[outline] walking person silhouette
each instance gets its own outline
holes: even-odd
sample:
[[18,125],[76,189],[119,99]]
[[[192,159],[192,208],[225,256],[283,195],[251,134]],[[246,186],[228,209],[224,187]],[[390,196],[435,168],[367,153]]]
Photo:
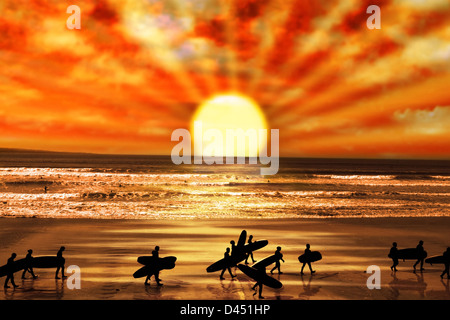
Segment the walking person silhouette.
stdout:
[[[261,281],[257,281],[253,287],[251,289],[255,291],[253,295],[254,296],[255,296],[257,292],[256,290],[257,286],[259,288],[258,292],[258,296],[260,299],[264,299],[263,295],[262,297],[263,283]],[[262,272],[266,273],[266,269],[265,267],[261,269],[258,270],[264,271]]]
[[61,270],[61,275],[63,279],[67,277],[64,275],[64,271],[65,267],[64,266],[65,260],[62,255],[65,248],[63,245],[57,252],[58,264],[55,275],[55,279],[60,279],[58,276],[59,271]]
[[272,274],[275,269],[278,269],[278,273],[280,274],[284,273],[280,271],[280,260],[284,262],[283,263],[285,262],[282,257],[283,257],[283,254],[281,252],[281,247],[279,246],[278,245],[277,249],[274,254],[276,256],[276,260],[275,265],[270,272]]
[[450,247],[448,247],[446,251],[443,253],[444,261],[445,268],[441,275],[440,276],[442,280],[444,276],[446,273],[447,275],[447,279],[450,279],[449,269],[450,263]]
[[[248,264],[248,258],[251,258],[253,263],[257,262],[256,261],[253,256],[253,252],[251,250],[247,255],[245,260],[245,264]],[[248,244],[249,244],[253,243],[252,238],[253,240],[253,236],[251,235],[250,235],[248,240]]]
[[230,248],[228,246],[224,254],[225,263],[226,267],[222,270],[220,277],[221,281],[222,280],[226,279],[223,276],[227,269],[232,278],[236,277],[236,275],[233,275],[230,268],[231,264]]
[[22,275],[22,279],[25,279],[25,275],[27,271],[32,275],[33,279],[35,279],[38,277],[34,274],[32,266],[32,258],[33,260],[32,253],[32,249],[29,249],[25,259],[26,259],[25,267],[23,272]]
[[[264,299],[263,295],[262,297],[263,284],[262,282],[257,280],[257,281],[253,287],[251,289],[255,291],[253,295],[254,297],[257,293],[256,288],[259,287],[259,293],[258,297],[261,299]],[[261,267],[256,267],[256,269],[266,274],[266,267],[265,267],[259,266]]]
[[[159,262],[159,252],[160,248],[159,246],[155,246],[155,248],[152,252],[154,268],[155,272],[154,274],[155,278],[155,282],[156,281],[158,286],[162,286],[163,284],[159,283],[161,282],[161,279],[159,277],[159,268],[157,268],[157,266]],[[145,285],[146,285],[150,284],[148,282],[150,279],[152,274],[148,274],[145,281]]]
[[10,258],[8,258],[6,266],[7,266],[7,271],[8,271],[6,279],[4,284],[4,288],[10,288],[10,286],[8,286],[8,282],[10,281],[14,288],[20,287],[14,283],[14,265],[15,261],[13,260],[17,257],[16,253],[12,253]]
[[398,252],[397,243],[395,242],[393,242],[392,247],[390,250],[389,254],[388,256],[392,259],[393,263],[394,264],[390,267],[392,271],[397,271],[396,267],[399,263],[398,256]]
[[416,248],[417,250],[418,259],[415,263],[413,267],[415,272],[416,271],[416,267],[420,262],[420,271],[424,271],[423,265],[425,257],[425,251],[423,247],[423,243],[425,243],[421,240],[420,239],[419,243]]
[[307,260],[307,261],[303,263],[300,274],[301,273],[303,276],[303,270],[306,264],[308,264],[311,274],[315,273],[316,272],[312,270],[311,263],[312,262],[308,261],[309,259],[310,254],[311,256],[310,244],[306,244],[306,248],[304,252],[305,256]]

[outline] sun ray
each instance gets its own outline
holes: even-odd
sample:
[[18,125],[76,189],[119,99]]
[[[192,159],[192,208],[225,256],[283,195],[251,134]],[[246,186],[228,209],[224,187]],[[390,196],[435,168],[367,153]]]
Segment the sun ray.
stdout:
[[151,5],[140,2],[128,6],[124,6],[122,14],[125,25],[132,36],[141,41],[143,48],[149,56],[154,58],[164,69],[171,73],[176,74],[178,82],[186,89],[193,101],[201,101],[204,97],[195,86],[192,86],[186,66],[181,63],[171,45],[170,40],[163,32],[158,25],[160,24],[164,25],[165,21],[159,21],[157,18],[164,19],[161,9],[152,15],[148,13],[153,11]]
[[[449,81],[450,28],[447,23],[450,16],[448,0],[425,1],[387,0],[364,1],[248,0],[167,0],[103,0],[79,3],[83,10],[82,29],[74,31],[65,28],[66,8],[61,2],[18,1],[6,0],[1,5],[5,14],[0,19],[1,38],[0,103],[0,122],[7,135],[0,136],[0,146],[16,144],[22,146],[63,148],[64,138],[70,140],[70,148],[95,150],[144,150],[161,149],[165,136],[169,147],[171,130],[189,127],[190,120],[197,107],[213,96],[231,91],[255,100],[272,128],[280,128],[284,153],[295,149],[297,154],[320,153],[318,148],[331,148],[337,154],[359,154],[363,151],[374,153],[363,145],[364,136],[370,141],[378,137],[375,149],[383,150],[383,136],[389,136],[385,149],[413,136],[418,141],[434,141],[439,130],[430,130],[427,124],[420,130],[402,130],[407,125],[396,118],[400,115],[421,115],[428,110],[445,115],[450,105],[450,98],[446,86]],[[365,25],[367,17],[366,6],[372,2],[382,9],[382,29],[369,31]],[[447,117],[431,117],[437,128],[441,128]],[[326,140],[330,139],[341,146],[332,147]],[[438,143],[433,151],[439,154]]]

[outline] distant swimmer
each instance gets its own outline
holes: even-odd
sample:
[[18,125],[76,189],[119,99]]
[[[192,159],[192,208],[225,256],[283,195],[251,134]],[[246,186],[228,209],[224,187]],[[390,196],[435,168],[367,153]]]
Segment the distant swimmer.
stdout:
[[[256,261],[253,256],[253,252],[251,250],[247,255],[245,260],[245,264],[248,264],[248,258],[251,258],[253,263],[257,262]],[[249,246],[252,242],[253,244],[253,235],[250,235],[248,241]]]
[[30,249],[29,249],[25,259],[26,259],[25,267],[23,272],[22,275],[22,279],[25,279],[25,275],[27,271],[32,275],[33,279],[35,279],[38,277],[34,274],[32,266],[32,259],[33,259],[32,255],[33,251]]
[[390,267],[392,271],[397,271],[396,267],[399,263],[398,256],[398,252],[397,243],[395,242],[393,242],[392,247],[390,250],[389,255],[388,255],[393,261],[393,265]]
[[425,257],[425,251],[423,246],[424,242],[421,240],[420,239],[419,243],[416,248],[418,256],[418,260],[416,262],[413,267],[415,272],[416,271],[416,267],[420,262],[420,271],[424,271],[423,265]]
[[270,272],[272,274],[275,269],[278,269],[278,273],[281,274],[282,274],[281,270],[280,269],[280,260],[284,262],[283,263],[285,262],[282,257],[283,257],[283,254],[281,252],[281,247],[279,246],[278,245],[277,249],[274,254],[276,258],[275,265]]
[[304,261],[300,272],[303,276],[303,270],[306,264],[308,264],[311,274],[315,273],[316,272],[312,270],[311,263],[311,255],[310,244],[306,244],[306,248],[304,252],[304,256],[306,260]]
[[447,274],[447,279],[450,279],[449,269],[450,263],[450,247],[448,247],[446,251],[443,253],[445,269],[444,270],[440,276],[443,280],[444,275]]
[[10,258],[8,258],[6,266],[7,266],[7,274],[6,279],[4,284],[4,288],[11,288],[8,285],[9,280],[15,289],[16,288],[19,286],[15,284],[14,279],[14,266],[15,262],[14,260],[16,257],[16,253],[12,253]]
[[57,253],[57,257],[59,262],[55,275],[55,279],[60,279],[58,276],[59,271],[61,270],[61,274],[62,278],[66,278],[66,276],[64,274],[64,264],[65,260],[62,255],[65,248],[63,245],[58,251]]
[[226,279],[223,276],[227,269],[232,278],[236,277],[236,275],[233,275],[230,267],[231,263],[230,248],[227,247],[225,252],[224,255],[224,259],[226,262],[226,266],[222,271],[220,277],[221,281],[222,280]]

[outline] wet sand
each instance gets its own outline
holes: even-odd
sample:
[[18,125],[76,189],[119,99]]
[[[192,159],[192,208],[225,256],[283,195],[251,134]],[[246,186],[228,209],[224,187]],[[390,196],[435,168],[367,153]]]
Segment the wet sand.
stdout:
[[[450,217],[415,218],[368,218],[253,220],[246,219],[158,220],[59,219],[0,218],[0,264],[5,264],[11,253],[16,251],[18,260],[24,257],[28,249],[34,249],[34,256],[55,255],[61,245],[65,246],[66,267],[77,264],[81,269],[81,289],[68,289],[66,280],[54,280],[54,269],[35,269],[40,278],[21,280],[21,272],[15,273],[15,281],[21,287],[0,292],[0,300],[12,299],[121,300],[258,300],[251,289],[255,282],[237,269],[232,271],[238,276],[232,281],[227,271],[224,280],[219,279],[220,272],[207,273],[206,268],[212,263],[222,258],[229,241],[236,240],[243,229],[254,236],[254,240],[267,239],[270,245],[254,253],[255,260],[259,260],[273,253],[281,245],[285,263],[281,264],[282,276],[274,272],[274,277],[283,283],[283,288],[277,290],[264,287],[263,296],[268,300],[392,300],[435,300],[450,299],[449,280],[439,278],[444,266],[426,264],[424,273],[412,273],[414,261],[400,261],[396,275],[390,271],[391,260],[386,257],[393,241],[398,242],[399,249],[417,246],[418,240],[423,240],[428,256],[439,255],[450,245],[450,235],[448,231]],[[160,257],[174,256],[178,258],[175,269],[162,271],[160,275],[164,285],[158,288],[152,278],[150,286],[144,286],[144,278],[134,279],[131,275],[142,266],[135,260],[142,255],[150,255],[156,244],[160,246]],[[307,266],[303,276],[299,274],[301,266],[296,257],[303,253],[306,243],[310,243],[312,251],[319,250],[324,258],[312,266],[318,272],[311,276]],[[365,284],[369,275],[364,272],[371,265],[378,265],[381,269],[381,290],[369,290]],[[2,286],[5,278],[0,279]]]

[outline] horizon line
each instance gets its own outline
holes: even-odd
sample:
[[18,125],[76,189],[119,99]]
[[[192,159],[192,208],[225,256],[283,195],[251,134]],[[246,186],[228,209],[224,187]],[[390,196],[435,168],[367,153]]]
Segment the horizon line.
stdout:
[[[355,156],[351,157],[345,156],[296,156],[290,155],[292,156],[279,156],[279,158],[288,159],[326,159],[369,160],[399,160],[422,161],[450,161],[450,158],[440,157],[434,157],[424,158],[418,157],[396,156],[389,157],[379,156],[380,157],[370,156],[365,157],[363,156]],[[98,155],[101,156],[140,156],[171,157],[171,154],[158,154],[128,153],[108,153],[94,152],[72,151],[59,151],[40,149],[14,148],[6,148],[0,147],[0,154],[8,152],[15,153],[45,153],[68,154]],[[257,157],[239,157],[235,156],[234,158],[244,158],[248,159],[253,158],[259,158]],[[196,155],[191,155],[192,159]],[[226,156],[222,157],[225,158]]]

